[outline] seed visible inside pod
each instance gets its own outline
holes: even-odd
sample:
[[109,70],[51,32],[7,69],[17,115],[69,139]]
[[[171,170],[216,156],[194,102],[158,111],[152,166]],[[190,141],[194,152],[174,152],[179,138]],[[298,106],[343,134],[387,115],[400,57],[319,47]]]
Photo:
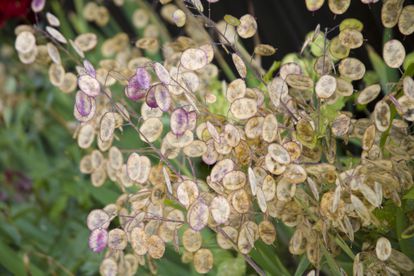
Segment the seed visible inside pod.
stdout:
[[232,104],[230,108],[231,113],[238,119],[243,120],[248,119],[254,116],[257,112],[257,105],[256,100],[247,98],[239,98],[241,99],[236,99]]
[[405,49],[403,45],[399,40],[394,39],[385,43],[383,49],[383,57],[385,62],[389,67],[394,68],[398,68],[403,64],[406,54]]
[[390,125],[391,121],[391,111],[389,105],[384,101],[380,101],[376,104],[374,112],[374,119],[375,125],[379,131],[383,132],[387,130]]
[[88,215],[87,219],[87,223],[88,229],[92,231],[99,228],[105,229],[109,227],[110,221],[109,215],[107,213],[100,209],[96,209],[91,211]]
[[270,144],[268,147],[268,152],[272,158],[281,164],[286,164],[290,163],[290,156],[286,149],[282,146],[274,143],[275,144]]
[[385,261],[391,256],[392,250],[391,244],[389,240],[384,237],[380,237],[377,241],[375,250],[376,254],[376,255],[381,261]]
[[214,260],[212,252],[208,249],[206,249],[202,248],[195,253],[193,259],[194,267],[197,272],[201,274],[204,274],[208,272],[212,269]]
[[366,71],[365,66],[361,61],[355,58],[346,58],[341,61],[338,68],[341,75],[352,80],[358,80],[362,79],[365,74]]
[[381,20],[384,27],[388,28],[392,28],[396,25],[403,6],[404,1],[402,0],[388,0],[383,3],[381,11]]
[[328,75],[325,75],[320,78],[316,84],[315,89],[315,91],[318,97],[321,98],[325,99],[331,97],[334,93],[337,87],[337,85],[336,78],[332,76]]
[[349,7],[351,2],[351,0],[328,0],[328,4],[331,11],[335,14],[339,15],[345,13]]
[[367,87],[359,93],[357,100],[357,103],[360,104],[365,105],[372,101],[378,96],[381,91],[381,86],[378,84],[374,84]]
[[243,15],[240,19],[240,23],[237,27],[237,32],[240,36],[241,37],[246,39],[252,37],[256,33],[257,29],[257,23],[254,17],[249,14],[245,14],[247,15]]
[[398,27],[401,33],[406,36],[411,35],[414,31],[414,5],[408,5],[403,8],[399,17],[398,23]]
[[80,90],[86,94],[91,97],[95,97],[99,95],[100,93],[100,85],[98,81],[94,78],[88,75],[83,75],[78,78],[78,85]]
[[222,196],[216,196],[211,202],[210,207],[210,211],[213,218],[217,224],[222,224],[227,222],[229,218],[230,214],[230,205],[227,200],[227,199]]
[[200,231],[207,225],[209,216],[209,210],[207,205],[200,200],[194,202],[190,207],[187,214],[187,221],[189,225],[192,229],[196,231]]
[[254,48],[254,52],[256,55],[263,56],[270,56],[276,53],[276,49],[272,46],[267,44],[259,44]]
[[171,132],[177,135],[183,135],[186,130],[187,130],[188,124],[188,116],[186,110],[183,108],[176,108],[171,114],[170,120],[170,124]]
[[187,69],[193,71],[198,70],[202,68],[208,64],[208,60],[207,55],[203,50],[195,48],[191,48],[184,51],[181,56],[181,64]]
[[325,0],[305,0],[305,2],[306,6],[309,11],[313,12],[321,8],[324,3]]
[[342,45],[350,49],[355,49],[361,47],[363,43],[363,35],[358,30],[352,29],[346,29],[342,31],[341,31],[339,35],[339,39]]
[[241,78],[246,78],[247,73],[247,69],[245,64],[241,57],[238,55],[234,53],[232,55],[232,59],[237,71]]
[[182,238],[183,245],[186,250],[190,252],[195,252],[200,249],[200,248],[202,244],[202,236],[200,232],[199,231],[195,231],[190,228],[189,228],[184,231]]

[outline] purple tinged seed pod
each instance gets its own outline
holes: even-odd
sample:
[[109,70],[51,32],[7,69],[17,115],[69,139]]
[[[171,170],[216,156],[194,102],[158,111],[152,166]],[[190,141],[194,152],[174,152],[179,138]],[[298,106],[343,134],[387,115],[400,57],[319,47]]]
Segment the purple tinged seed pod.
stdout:
[[187,111],[183,108],[178,108],[172,112],[170,119],[170,124],[171,132],[175,134],[176,135],[180,136],[184,134],[188,127],[188,116]]
[[125,89],[125,96],[134,101],[137,101],[145,97],[146,93],[146,92],[150,86],[150,84],[151,78],[149,74],[145,69],[146,68],[137,68],[136,73],[134,76],[129,79],[128,84]]
[[31,5],[31,9],[34,11],[32,12],[38,13],[42,11],[45,5],[46,0],[32,0]]
[[196,111],[189,111],[191,112],[187,112],[188,120],[188,127],[187,129],[191,131],[195,129],[196,125],[197,115]]
[[96,71],[94,67],[89,61],[85,59],[83,62],[83,64],[87,74],[94,78],[96,78]]
[[89,248],[95,253],[99,253],[103,251],[106,248],[108,240],[108,232],[104,229],[95,229],[90,233],[89,240]]
[[81,116],[88,116],[90,113],[92,109],[92,101],[94,101],[94,98],[89,96],[83,92],[79,90],[76,94],[75,101],[75,105],[77,110]]
[[168,111],[171,105],[171,97],[167,87],[161,84],[159,84],[154,88],[155,92],[154,94],[157,105],[160,109],[165,112]]
[[149,107],[153,108],[157,108],[158,106],[157,101],[155,95],[156,90],[156,86],[154,86],[150,88],[146,96],[146,102]]

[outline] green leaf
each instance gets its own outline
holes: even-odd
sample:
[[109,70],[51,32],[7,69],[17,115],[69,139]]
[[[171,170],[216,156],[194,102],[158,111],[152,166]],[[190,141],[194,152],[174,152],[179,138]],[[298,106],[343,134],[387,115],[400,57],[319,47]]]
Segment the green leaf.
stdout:
[[[28,274],[26,270],[25,265],[23,262],[23,258],[17,254],[17,252],[13,250],[8,246],[1,241],[0,242],[0,264],[7,269],[7,270],[15,275],[26,275]],[[30,272],[29,276],[30,275],[36,276],[38,275],[40,276],[45,274],[38,268],[34,265],[30,264],[28,269]]]
[[304,275],[304,273],[308,267],[310,263],[306,255],[304,254],[301,258],[296,270],[294,276],[300,276]]

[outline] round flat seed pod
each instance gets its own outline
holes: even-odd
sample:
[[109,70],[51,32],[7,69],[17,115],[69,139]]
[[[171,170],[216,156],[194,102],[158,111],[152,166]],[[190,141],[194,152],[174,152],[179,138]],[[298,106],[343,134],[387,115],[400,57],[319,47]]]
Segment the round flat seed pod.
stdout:
[[251,139],[255,139],[259,137],[262,133],[263,124],[264,118],[262,117],[251,117],[247,122],[244,130],[247,138]]
[[228,226],[226,226],[221,229],[223,231],[218,232],[216,237],[217,241],[217,244],[223,249],[229,249],[233,248],[233,244],[237,242],[238,232],[234,227]]
[[163,125],[161,120],[158,118],[149,118],[143,122],[139,130],[140,132],[140,139],[143,141],[147,143],[151,143],[155,141],[159,138],[162,133],[163,129]]
[[180,203],[185,206],[187,207],[191,205],[192,203],[196,201],[199,196],[199,190],[195,182],[194,182],[190,180],[185,180],[178,185],[177,192],[177,197]]
[[32,51],[36,46],[36,39],[32,32],[27,31],[23,31],[17,35],[15,42],[15,47],[18,52],[23,53],[28,53]]
[[160,259],[164,255],[165,249],[165,244],[163,240],[157,235],[151,235],[147,240],[148,252],[149,256],[154,259]]
[[244,62],[240,56],[234,53],[232,55],[232,59],[237,71],[241,78],[246,78],[247,74],[247,70],[246,66]]
[[178,149],[183,148],[191,144],[191,141],[192,143],[194,139],[193,134],[193,132],[189,130],[187,130],[180,136],[178,136],[172,133],[171,131],[167,133],[167,134],[164,139],[165,140],[173,147],[178,148]]
[[314,69],[317,74],[321,76],[326,74],[330,74],[332,71],[332,69],[334,64],[330,56],[328,55],[322,55],[316,59],[314,66]]
[[383,53],[383,57],[385,62],[389,67],[394,68],[399,68],[403,63],[405,59],[406,53],[405,49],[403,45],[399,40],[394,39],[389,41],[384,44]]
[[254,17],[248,14],[244,15],[240,18],[240,23],[237,27],[237,32],[239,35],[241,37],[246,39],[254,36],[257,30],[257,23]]
[[159,118],[162,117],[163,112],[158,108],[151,108],[144,102],[141,107],[141,116],[142,116],[144,120],[146,120],[153,117],[155,118]]
[[176,135],[183,135],[186,130],[187,130],[188,126],[188,118],[187,111],[183,108],[176,108],[171,114],[170,120],[170,124],[171,132],[175,134]]
[[116,147],[114,146],[109,149],[108,157],[108,161],[112,168],[116,170],[122,169],[121,168],[123,164],[123,157],[122,152]]
[[46,13],[46,18],[48,22],[51,26],[58,27],[60,26],[60,22],[58,18],[56,16],[49,12]]
[[187,216],[187,220],[191,228],[196,231],[200,231],[201,230],[207,225],[209,216],[209,210],[207,205],[201,201],[197,201],[192,205],[191,205],[188,211]]
[[112,229],[108,234],[108,247],[115,250],[123,250],[126,248],[127,244],[127,237],[125,231],[121,229],[117,228],[116,229]]
[[59,51],[55,45],[54,47],[54,44],[49,42],[47,45],[48,54],[52,61],[57,64],[61,64],[61,58],[59,52]]
[[362,79],[364,76],[366,71],[365,66],[361,61],[355,58],[346,58],[341,61],[338,68],[340,73],[342,77],[348,78],[353,81]]
[[196,157],[200,157],[207,152],[207,146],[205,142],[198,140],[194,140],[192,143],[187,146],[183,148],[183,151],[186,156],[194,158]]
[[253,196],[257,195],[256,194],[257,188],[257,179],[255,173],[251,167],[249,167],[248,170],[248,178],[250,186],[250,190]]
[[342,31],[341,31],[339,35],[339,40],[342,45],[350,49],[355,49],[361,47],[364,41],[363,36],[358,30],[352,29],[346,29]]
[[100,123],[100,139],[103,141],[107,141],[112,140],[115,129],[115,113],[111,112],[106,112],[102,117]]
[[240,79],[236,79],[229,84],[226,91],[226,96],[227,100],[231,103],[235,101],[237,99],[243,98],[245,96],[246,92],[246,84],[244,80]]
[[276,53],[276,49],[272,46],[267,44],[258,44],[254,49],[254,54],[261,56],[270,56]]
[[399,0],[388,0],[383,3],[381,11],[381,20],[384,27],[388,28],[392,28],[397,24],[398,20],[399,17],[402,10],[403,2],[405,1]]
[[198,250],[194,255],[193,259],[194,267],[197,272],[201,274],[204,274],[208,272],[212,269],[214,261],[213,255],[211,251],[208,249],[203,249],[205,248]]
[[263,220],[259,225],[259,236],[262,241],[266,244],[270,245],[274,243],[276,239],[276,230],[273,224],[270,222],[266,220]]
[[136,227],[134,228],[133,228],[130,234],[130,239],[131,245],[133,249],[136,254],[141,256],[146,254],[148,251],[148,245],[149,247],[148,241],[148,237],[144,230],[142,228]]
[[204,67],[208,64],[208,59],[207,55],[203,50],[195,48],[191,48],[184,51],[181,56],[181,63],[183,67],[189,70],[193,71],[201,69]]
[[274,141],[277,137],[278,131],[278,122],[274,114],[269,114],[264,118],[263,122],[262,131],[261,135],[264,141],[270,143]]
[[355,18],[347,18],[341,21],[339,28],[341,32],[342,31],[346,29],[354,29],[360,32],[363,30],[363,23],[359,20]]
[[380,132],[383,132],[387,130],[390,125],[391,121],[391,111],[389,105],[384,101],[380,101],[376,104],[374,112],[374,119],[375,125]]
[[293,184],[297,184],[301,183],[305,181],[307,177],[307,174],[305,170],[301,165],[295,164],[290,164],[286,169],[284,173],[284,177],[289,183]]
[[92,165],[94,169],[96,169],[100,167],[104,161],[104,158],[102,153],[98,150],[93,150],[91,154],[92,160]]
[[294,196],[296,192],[296,185],[292,185],[290,182],[283,178],[277,183],[276,191],[277,199],[281,201],[287,201],[291,200]]
[[271,173],[275,175],[279,175],[283,173],[285,171],[286,167],[278,162],[273,158],[271,154],[268,153],[265,157],[265,165],[267,170]]
[[286,81],[288,85],[296,89],[301,90],[307,90],[312,89],[314,85],[313,80],[309,77],[304,75],[294,74],[290,74],[286,77]]
[[254,222],[248,221],[247,222],[243,224],[240,230],[239,236],[238,239],[237,244],[239,251],[243,254],[248,254],[254,246],[254,244],[258,236],[258,227]]
[[60,86],[63,82],[65,75],[65,71],[62,65],[54,63],[50,65],[48,72],[50,82],[55,86]]
[[213,182],[218,182],[222,180],[226,174],[234,170],[234,162],[230,159],[224,159],[216,163],[216,164],[212,169],[210,175],[212,183]]
[[411,35],[414,31],[414,5],[408,5],[403,8],[399,17],[398,23],[398,27],[401,33],[406,36]]
[[149,19],[149,15],[147,10],[143,9],[136,9],[132,16],[132,21],[133,25],[137,28],[143,28],[148,25]]
[[412,100],[414,100],[414,81],[411,77],[407,76],[403,78],[403,90],[405,95]]
[[291,161],[293,161],[297,160],[301,156],[302,150],[301,145],[298,143],[294,141],[290,141],[285,143],[284,142],[283,146],[288,152],[290,156]]
[[87,220],[87,225],[88,229],[92,231],[99,228],[103,229],[107,229],[109,227],[110,221],[109,215],[104,211],[100,209],[96,209],[91,211],[88,215]]
[[130,179],[139,183],[145,183],[148,179],[150,173],[151,167],[151,163],[148,157],[144,156],[140,156],[136,153],[132,153],[129,157],[127,161],[127,172]]
[[315,87],[315,91],[318,97],[324,99],[326,99],[332,96],[336,90],[337,86],[336,78],[332,76],[328,75],[323,75],[317,82]]
[[88,240],[89,248],[95,253],[99,253],[103,251],[106,247],[108,242],[108,232],[104,229],[96,229],[91,232],[91,233]]
[[91,161],[91,156],[89,155],[87,155],[83,157],[80,162],[80,172],[84,174],[89,174],[93,172],[93,169]]
[[363,221],[364,222],[368,222],[371,220],[369,211],[362,201],[357,197],[353,195],[351,195],[351,200],[352,206],[358,215]]
[[256,100],[247,98],[239,98],[241,99],[236,99],[232,104],[230,108],[231,113],[233,114],[236,119],[243,120],[248,119],[254,116],[257,112],[257,104]]
[[189,228],[184,231],[182,238],[183,245],[186,250],[190,252],[195,252],[201,248],[202,242],[202,237],[200,232],[199,231],[195,231],[190,228]]
[[233,207],[238,213],[243,214],[248,212],[250,208],[250,200],[249,196],[245,190],[244,189],[240,189],[232,193],[231,200],[231,202]]
[[337,78],[336,80],[337,86],[335,93],[336,94],[340,96],[351,96],[353,93],[353,87],[351,83],[341,78]]
[[83,75],[78,78],[78,85],[80,90],[86,94],[91,97],[95,97],[99,95],[100,93],[100,85],[98,81],[94,78],[88,75]]
[[259,187],[256,192],[257,201],[260,209],[263,213],[266,213],[267,209],[267,205],[265,196],[263,190]]
[[63,44],[66,44],[67,42],[67,40],[59,31],[52,27],[48,26],[46,26],[46,30],[52,37],[53,38],[59,42]]
[[392,251],[389,261],[393,264],[398,268],[404,271],[406,271],[408,272],[413,270],[414,268],[414,264],[412,260],[409,257],[402,253],[396,250],[392,249]]
[[85,124],[80,128],[77,139],[78,144],[80,148],[84,149],[89,148],[92,144],[94,140],[95,136],[95,130],[93,126],[89,124]]
[[226,189],[231,191],[240,189],[241,188],[246,184],[247,179],[245,173],[244,173],[241,171],[231,171],[225,175],[222,181],[223,185]]
[[151,88],[155,90],[154,95],[158,107],[163,111],[165,112],[168,111],[171,105],[172,100],[168,89],[166,86],[160,84],[153,87]]
[[183,27],[185,25],[186,21],[186,14],[180,9],[178,9],[172,14],[172,18],[174,22],[177,27]]
[[99,270],[100,274],[103,276],[116,276],[118,273],[118,266],[116,262],[116,261],[111,258],[105,258],[100,265]]
[[169,229],[174,231],[182,226],[184,221],[184,216],[183,212],[177,209],[172,210],[174,211],[169,212],[167,216],[165,217],[169,220],[166,223],[166,227]]
[[153,65],[154,70],[158,78],[162,83],[166,85],[170,84],[171,79],[170,75],[168,71],[161,63],[155,62]]
[[375,84],[367,87],[359,93],[357,100],[357,103],[360,104],[365,105],[371,102],[372,101],[380,94],[381,90],[381,86],[379,84]]
[[381,261],[385,261],[388,260],[391,255],[392,251],[392,247],[390,241],[384,237],[381,237],[377,240],[375,249],[376,255]]
[[39,51],[38,47],[35,46],[32,50],[26,53],[24,53],[18,52],[18,56],[21,63],[22,62],[24,64],[31,64],[35,62],[37,57],[39,53]]
[[328,0],[328,4],[330,9],[332,12],[333,13],[339,15],[345,13],[348,9],[350,5],[351,1],[352,0]]
[[288,88],[287,84],[282,77],[276,77],[268,84],[267,89],[268,87],[269,96],[274,106],[277,107],[280,105],[280,101],[284,96],[288,95]]
[[60,90],[64,93],[70,93],[76,89],[77,83],[77,79],[76,75],[70,72],[66,73],[65,74],[63,80],[59,87]]
[[264,194],[266,201],[271,201],[275,197],[276,191],[276,184],[274,179],[271,175],[267,175],[263,180],[262,185],[263,194]]
[[95,48],[97,44],[98,40],[97,35],[93,33],[85,33],[76,37],[75,41],[74,39],[74,43],[82,52],[86,52],[91,50]]
[[363,150],[368,151],[373,145],[375,141],[376,130],[375,125],[370,125],[365,131],[362,140],[362,146]]
[[94,171],[91,175],[91,182],[93,186],[97,187],[101,187],[105,182],[107,177],[105,168],[106,168],[105,164],[94,170]]
[[230,214],[230,205],[227,200],[227,199],[222,196],[218,196],[212,199],[210,206],[210,211],[212,216],[214,220],[217,224],[223,224],[227,222],[229,218]]
[[151,51],[157,50],[159,47],[159,43],[157,38],[151,37],[145,37],[143,38],[142,38],[137,41],[136,40],[135,46],[138,48],[146,50]]
[[332,56],[333,57],[337,59],[342,59],[348,57],[350,52],[350,48],[348,48],[343,45],[342,44],[339,38],[339,36],[335,36],[331,41],[329,45],[329,52]]
[[270,144],[268,147],[268,152],[273,159],[277,162],[281,164],[286,164],[290,163],[290,156],[287,150],[282,146],[274,143],[275,144]]
[[298,75],[302,74],[302,70],[299,64],[298,64],[294,62],[290,62],[282,65],[279,71],[279,74],[282,79],[282,80],[286,80],[287,76],[291,74],[298,74]]
[[326,0],[305,0],[306,7],[309,11],[313,12],[321,8],[325,1]]

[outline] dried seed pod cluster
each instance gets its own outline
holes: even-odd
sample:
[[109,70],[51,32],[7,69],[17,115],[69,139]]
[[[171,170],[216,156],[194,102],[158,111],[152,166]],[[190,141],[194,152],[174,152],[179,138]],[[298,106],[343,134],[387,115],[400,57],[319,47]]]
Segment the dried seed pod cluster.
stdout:
[[[386,226],[375,214],[385,200],[400,206],[403,193],[413,187],[413,173],[414,139],[409,130],[409,125],[414,119],[414,82],[410,76],[405,76],[388,91],[378,83],[367,84],[362,89],[354,83],[364,79],[367,67],[351,54],[365,43],[362,23],[356,19],[346,19],[339,25],[339,32],[321,32],[319,25],[306,39],[300,54],[284,59],[278,72],[267,81],[261,78],[256,66],[239,49],[236,42],[239,38],[248,39],[256,35],[258,24],[252,15],[244,15],[240,19],[226,14],[223,21],[216,24],[203,14],[203,3],[198,0],[188,1],[192,11],[214,30],[225,49],[230,55],[239,78],[220,85],[217,65],[212,60],[219,50],[206,33],[204,38],[188,29],[188,35],[162,45],[162,63],[143,56],[142,52],[159,54],[161,37],[148,11],[141,8],[133,12],[132,21],[135,27],[144,30],[145,35],[133,44],[124,32],[102,41],[92,33],[79,34],[73,42],[60,33],[58,23],[45,28],[54,41],[36,47],[36,32],[28,26],[19,27],[15,46],[23,63],[35,62],[37,49],[43,46],[48,54],[49,75],[51,83],[68,92],[78,89],[74,101],[74,115],[79,123],[74,136],[86,153],[80,163],[80,172],[91,175],[91,183],[97,187],[104,185],[108,179],[116,184],[122,193],[116,202],[88,214],[87,225],[90,230],[89,247],[95,252],[107,251],[99,271],[104,275],[134,274],[140,265],[147,263],[151,270],[156,270],[153,260],[162,258],[169,243],[183,252],[183,261],[192,262],[197,273],[208,273],[214,266],[214,257],[203,236],[202,232],[214,232],[218,247],[248,255],[259,239],[270,246],[277,240],[275,220],[293,228],[288,250],[294,255],[305,254],[312,265],[319,268],[326,253],[340,255],[338,240],[354,241],[357,233]],[[405,255],[391,248],[391,242],[381,237],[376,243],[357,255],[354,261],[354,273],[372,269],[387,271],[410,271],[413,265]],[[398,25],[403,34],[412,33],[410,22],[411,6],[402,8],[402,1],[388,0],[383,5],[382,20],[385,27]],[[166,21],[181,27],[199,27],[188,9],[162,1],[161,15]],[[394,39],[386,42],[382,53],[385,64],[391,68],[399,68],[405,60],[405,49],[401,42]],[[58,49],[68,42],[82,62],[75,74],[65,72]],[[102,26],[109,20],[106,8],[90,2],[84,10],[84,17]],[[375,101],[375,107],[367,118],[356,118],[345,107],[346,101],[363,106]],[[122,148],[118,143],[130,129],[137,133],[133,149]],[[344,14],[350,5],[349,1],[327,1],[334,14]],[[260,44],[255,47],[254,54],[261,56],[272,56],[276,50],[272,45]],[[105,58],[93,64],[84,56],[86,52],[100,51]],[[360,155],[340,154],[350,142],[359,145]],[[323,5],[324,1],[304,1],[309,10],[315,11]],[[247,80],[251,74],[261,85],[252,87]],[[205,168],[205,177],[198,168]],[[387,264],[373,267],[372,263]]]

